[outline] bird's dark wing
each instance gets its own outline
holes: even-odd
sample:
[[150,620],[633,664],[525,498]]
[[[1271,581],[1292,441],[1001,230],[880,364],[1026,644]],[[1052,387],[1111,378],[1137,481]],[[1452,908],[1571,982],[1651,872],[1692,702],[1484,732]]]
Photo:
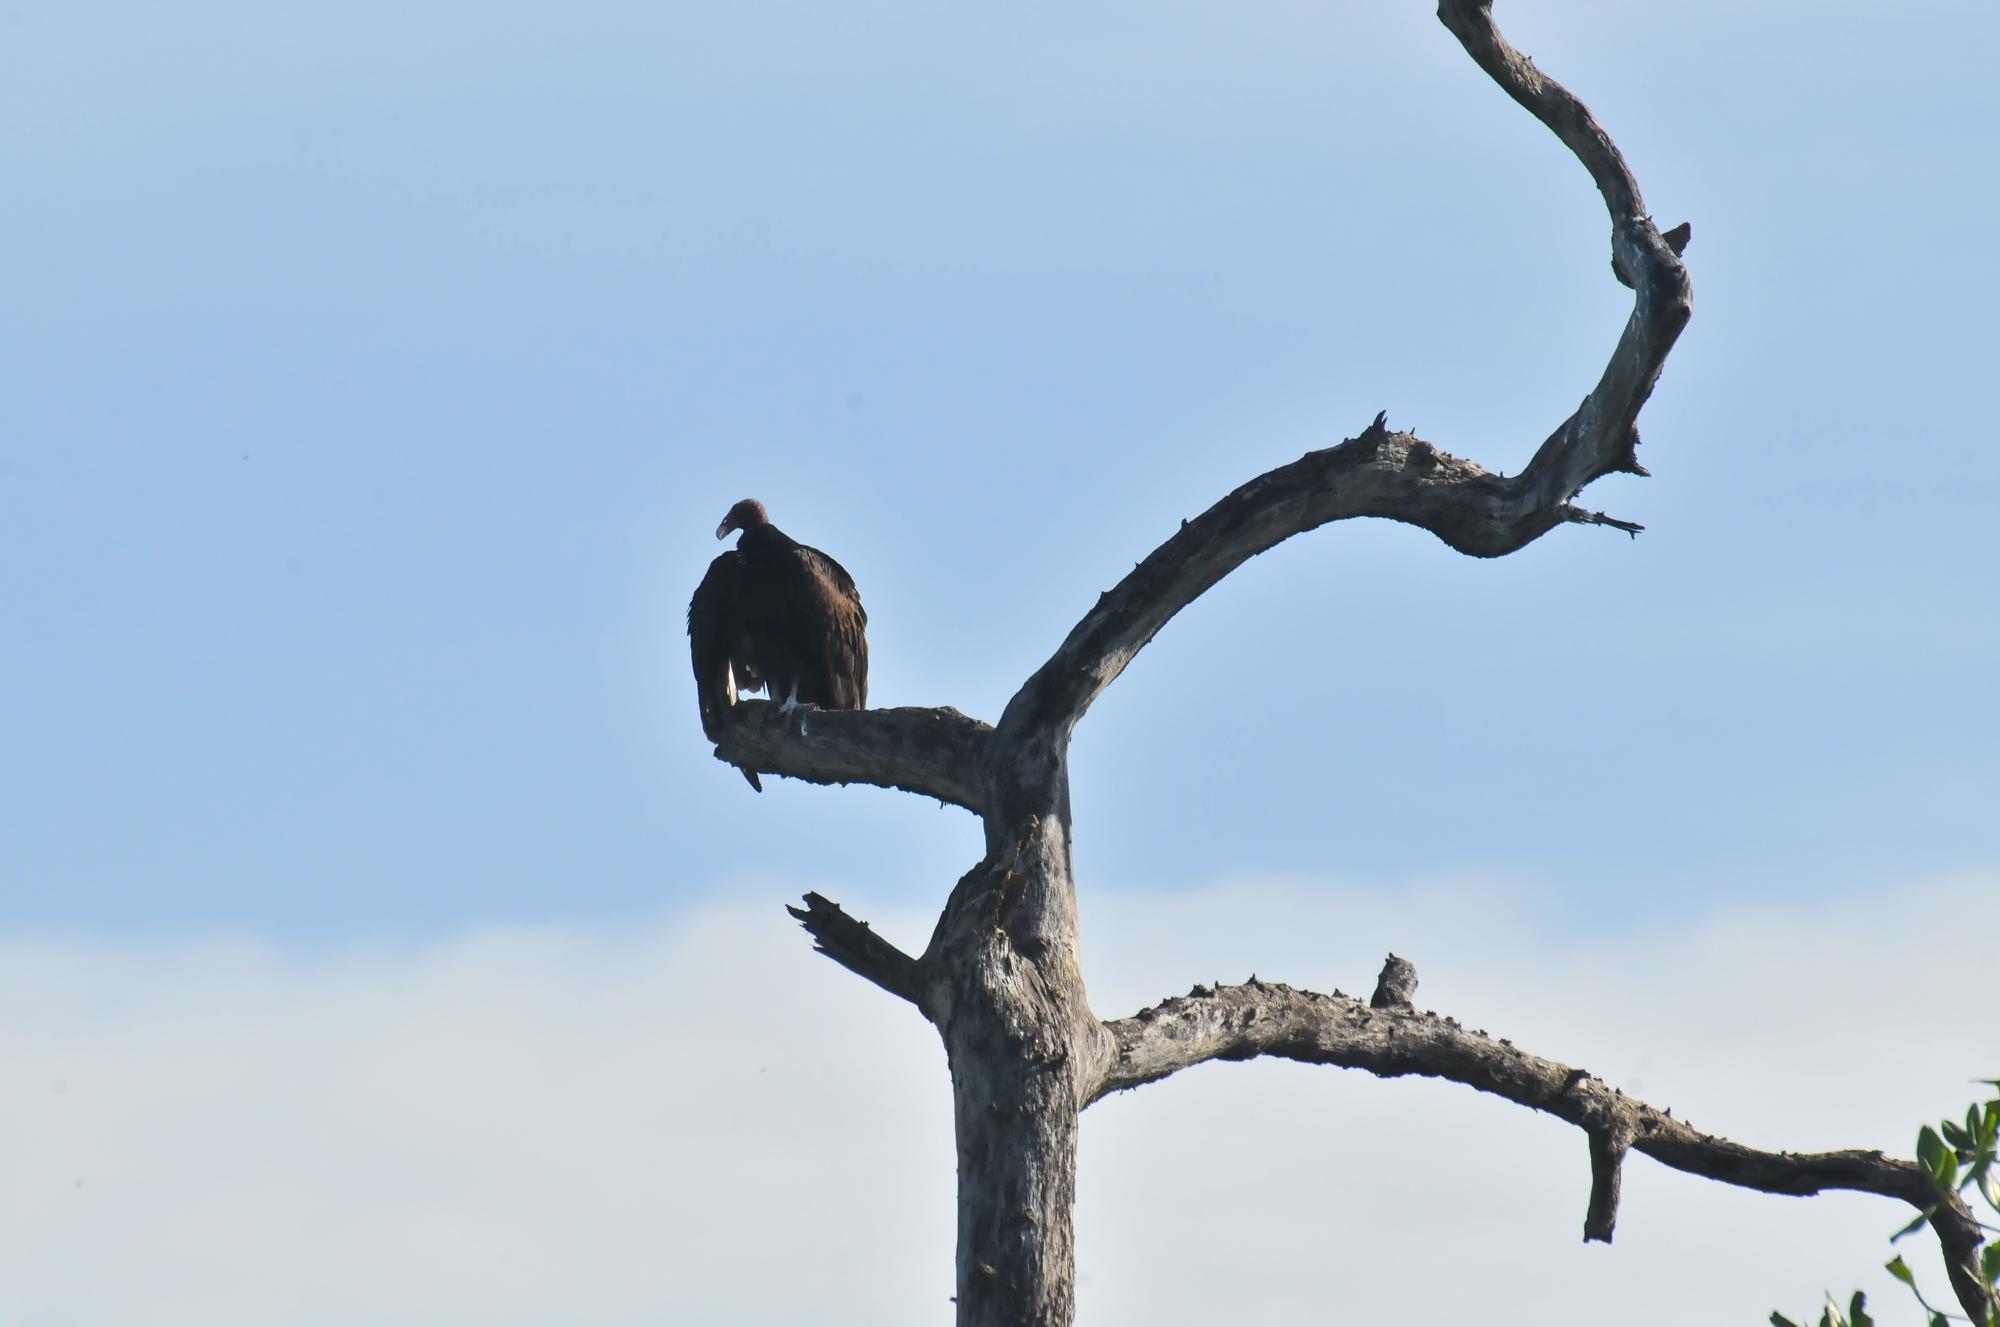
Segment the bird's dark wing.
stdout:
[[829,708],[866,708],[868,659],[865,631],[867,618],[853,579],[834,559],[816,549],[801,545],[796,548],[797,575],[790,578],[791,616],[802,622],[811,621],[812,630],[802,644],[800,699]]
[[692,597],[688,611],[690,649],[703,730],[710,739],[717,739],[728,708],[735,703],[736,683],[732,663],[743,637],[744,566],[738,553],[730,549],[714,559]]
[[[718,740],[728,710],[735,702],[737,688],[754,689],[762,683],[754,660],[749,657],[745,620],[746,571],[739,553],[730,549],[713,560],[689,603],[688,620],[691,655],[703,731],[712,740]],[[741,771],[754,790],[763,791],[757,773],[744,767]]]

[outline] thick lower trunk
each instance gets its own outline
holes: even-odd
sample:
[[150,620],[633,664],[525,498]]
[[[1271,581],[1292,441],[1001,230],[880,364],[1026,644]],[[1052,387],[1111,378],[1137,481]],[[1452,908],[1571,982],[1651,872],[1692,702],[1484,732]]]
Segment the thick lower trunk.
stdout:
[[952,1056],[958,1167],[957,1323],[962,1327],[1069,1327],[1075,1317],[1073,1219],[1079,1103],[1068,1067],[1000,1062],[983,1053]]
[[1079,1111],[1110,1063],[1112,1040],[1088,1008],[1079,963],[1079,941],[1066,828],[1059,814],[1018,818],[1016,835],[958,884],[924,964],[932,977],[922,1002],[943,1036],[953,1077],[958,1161],[957,1321],[961,1327],[1068,1327],[1075,1315],[1073,1215]]

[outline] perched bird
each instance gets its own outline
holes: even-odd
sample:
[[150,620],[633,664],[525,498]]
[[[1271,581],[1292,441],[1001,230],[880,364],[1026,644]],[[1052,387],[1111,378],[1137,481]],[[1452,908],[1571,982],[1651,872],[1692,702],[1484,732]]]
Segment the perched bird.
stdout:
[[[718,539],[742,530],[737,547],[714,558],[688,606],[688,632],[704,734],[714,741],[738,693],[763,687],[786,714],[802,703],[833,709],[865,709],[867,690],[866,615],[852,578],[832,557],[792,539],[770,523],[762,503],[746,498],[732,506],[715,531]],[[760,786],[753,772],[744,771],[754,786]]]

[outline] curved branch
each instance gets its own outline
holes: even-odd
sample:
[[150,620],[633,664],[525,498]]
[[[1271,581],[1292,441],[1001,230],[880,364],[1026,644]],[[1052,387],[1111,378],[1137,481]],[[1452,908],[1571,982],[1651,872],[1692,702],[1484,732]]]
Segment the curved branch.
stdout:
[[1118,1057],[1087,1101],[1161,1079],[1198,1063],[1265,1056],[1362,1069],[1382,1077],[1419,1075],[1459,1082],[1567,1121],[1588,1133],[1593,1175],[1584,1238],[1610,1241],[1616,1214],[1619,1166],[1628,1147],[1683,1172],[1763,1192],[1791,1195],[1847,1190],[1887,1196],[1926,1211],[1942,1243],[1955,1291],[1977,1321],[1985,1301],[1976,1275],[1980,1231],[1972,1213],[1955,1194],[1940,1194],[1919,1164],[1863,1149],[1816,1153],[1767,1152],[1711,1135],[1611,1087],[1587,1072],[1527,1053],[1503,1039],[1464,1029],[1454,1020],[1396,1005],[1379,1009],[1338,993],[1332,996],[1252,979],[1242,986],[1197,987],[1134,1016],[1105,1024],[1117,1043]]
[[[1573,507],[1540,476],[1500,476],[1406,432],[1390,432],[1381,415],[1360,435],[1267,472],[1234,490],[1163,543],[1097,602],[1058,649],[1012,699],[999,727],[1010,734],[1030,728],[1067,728],[1174,615],[1245,561],[1295,535],[1333,521],[1370,515],[1424,527],[1458,551],[1487,558],[1509,554],[1564,521],[1621,524]],[[1632,468],[1629,451],[1607,459],[1603,469]]]
[[1520,476],[1502,477],[1412,435],[1387,432],[1382,415],[1359,437],[1254,478],[1179,530],[1100,600],[1013,699],[1001,721],[1002,730],[1064,733],[1169,619],[1244,561],[1293,536],[1339,519],[1374,515],[1421,526],[1463,553],[1491,557],[1511,553],[1562,522],[1598,524],[1636,534],[1640,526],[1571,505],[1590,482],[1612,472],[1646,473],[1636,460],[1637,419],[1691,310],[1691,286],[1679,256],[1689,232],[1678,227],[1664,238],[1647,215],[1637,186],[1619,151],[1581,102],[1512,48],[1494,27],[1487,0],[1440,0],[1439,16],[1486,73],[1557,136],[1590,172],[1604,198],[1613,226],[1613,272],[1635,291],[1633,310],[1596,385],[1574,413],[1545,440]]
[[1506,40],[1493,21],[1490,0],[1439,0],[1438,17],[1493,82],[1549,129],[1587,170],[1601,194],[1612,223],[1613,274],[1635,292],[1634,309],[1599,382],[1576,412],[1543,443],[1524,474],[1566,503],[1588,483],[1617,469],[1645,474],[1636,462],[1636,419],[1692,309],[1691,285],[1680,259],[1692,233],[1686,222],[1662,236],[1648,215],[1637,182],[1612,139],[1577,97],[1538,69]]
[[948,707],[833,711],[803,706],[786,717],[768,700],[741,700],[732,708],[715,747],[717,758],[750,772],[779,774],[822,784],[857,782],[908,791],[981,813],[984,803],[982,768],[992,727]]
[[1589,172],[1614,220],[1641,214],[1645,209],[1637,184],[1615,145],[1580,100],[1557,82],[1543,74],[1501,35],[1491,16],[1491,0],[1439,0],[1438,16],[1480,68],[1504,91],[1556,135]]

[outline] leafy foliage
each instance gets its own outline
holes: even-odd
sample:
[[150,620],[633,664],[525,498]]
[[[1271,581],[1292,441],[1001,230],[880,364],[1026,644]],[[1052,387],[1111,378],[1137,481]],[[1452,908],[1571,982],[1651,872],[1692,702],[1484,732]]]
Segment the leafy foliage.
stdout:
[[[1818,1321],[1818,1327],[1872,1327],[1874,1320],[1865,1310],[1865,1293],[1856,1290],[1845,1313],[1830,1297]],[[1774,1311],[1769,1318],[1774,1327],[1800,1327],[1800,1324]]]
[[[1972,1192],[1996,1215],[2000,1217],[2000,1079],[1977,1080],[1995,1090],[1994,1099],[1968,1106],[1963,1122],[1949,1119],[1920,1128],[1916,1143],[1916,1159],[1941,1197]],[[1978,1269],[1988,1302],[1981,1327],[2000,1327],[2000,1244],[1989,1238],[1979,1249]],[[1885,1265],[1887,1272],[1908,1287],[1925,1315],[1926,1327],[1945,1327],[1968,1319],[1936,1309],[1922,1294],[1913,1271],[1899,1253]],[[1817,1327],[1868,1327],[1874,1321],[1865,1310],[1865,1295],[1856,1290],[1844,1312],[1830,1295]],[[1928,1206],[1890,1238],[1892,1243],[1923,1228],[1937,1208]],[[1775,1311],[1769,1316],[1772,1327],[1802,1327],[1799,1323]],[[1986,1223],[1986,1231],[2000,1234],[2000,1228]]]

